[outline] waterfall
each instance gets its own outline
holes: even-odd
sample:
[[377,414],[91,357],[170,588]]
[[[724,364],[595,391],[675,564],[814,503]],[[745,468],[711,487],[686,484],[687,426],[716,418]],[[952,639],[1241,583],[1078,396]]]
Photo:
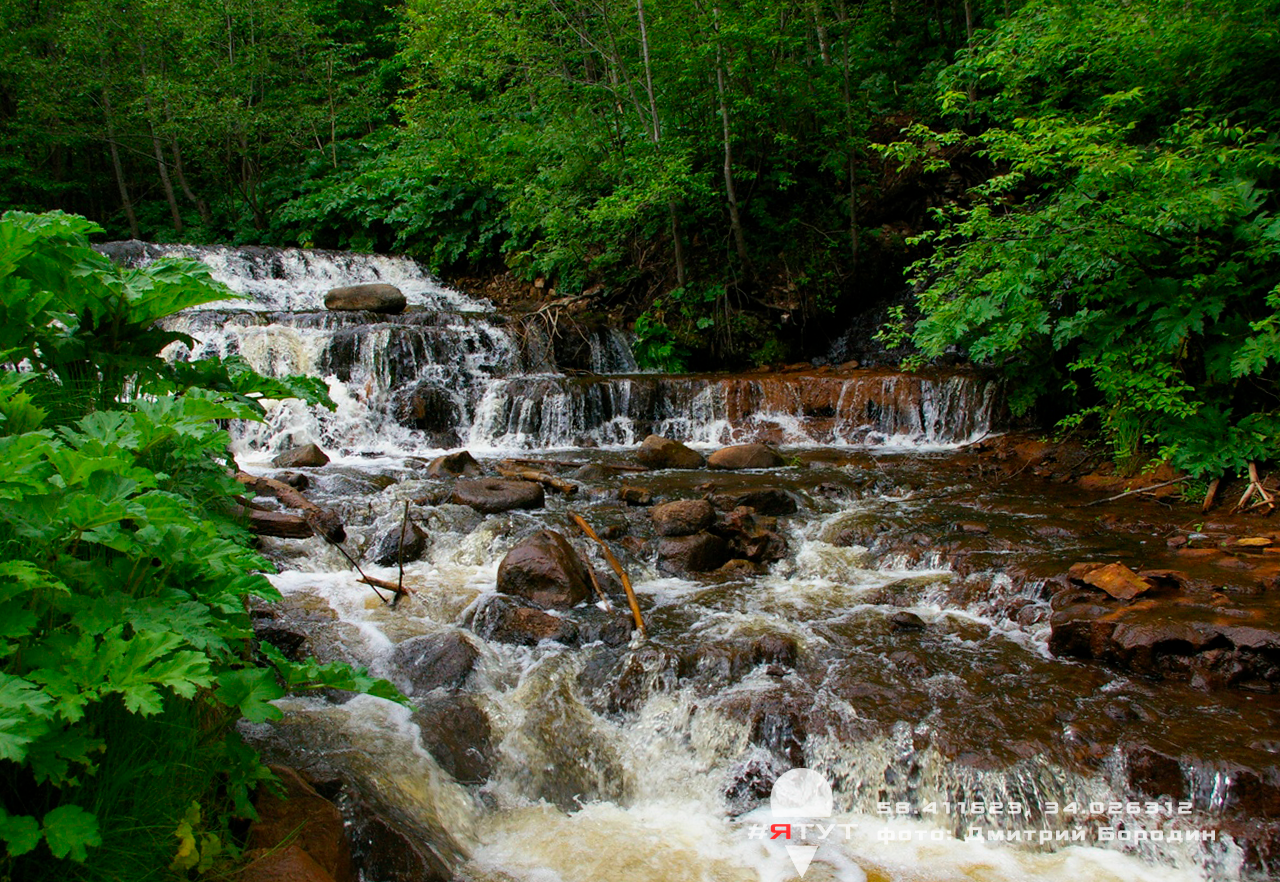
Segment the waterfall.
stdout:
[[[990,433],[1000,417],[999,384],[976,374],[935,372],[916,375],[869,371],[839,376],[820,370],[783,375],[675,376],[639,373],[626,334],[614,327],[557,327],[544,322],[508,320],[486,303],[447,289],[407,258],[303,250],[116,243],[103,248],[116,259],[137,264],[167,255],[201,260],[241,298],[170,318],[165,326],[197,340],[194,352],[176,344],[169,353],[174,358],[239,355],[265,375],[299,373],[325,377],[339,406],[337,414],[311,412],[290,404],[274,405],[267,424],[238,430],[240,451],[266,453],[291,444],[315,442],[342,455],[379,453],[417,455],[464,445],[477,452],[568,448],[586,443],[608,447],[634,445],[653,432],[701,446],[756,441],[798,446],[831,445],[938,448],[969,443]],[[329,288],[363,282],[393,283],[405,293],[409,308],[398,316],[323,311],[322,303]],[[557,353],[565,351],[574,364],[557,364]]]

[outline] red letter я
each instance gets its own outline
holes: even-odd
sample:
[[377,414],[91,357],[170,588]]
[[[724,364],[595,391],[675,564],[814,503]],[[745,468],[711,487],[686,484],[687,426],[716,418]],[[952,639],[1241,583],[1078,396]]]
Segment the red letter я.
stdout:
[[790,839],[790,833],[791,825],[787,824],[773,824],[770,829],[772,834],[771,839],[776,839],[780,837],[787,839]]

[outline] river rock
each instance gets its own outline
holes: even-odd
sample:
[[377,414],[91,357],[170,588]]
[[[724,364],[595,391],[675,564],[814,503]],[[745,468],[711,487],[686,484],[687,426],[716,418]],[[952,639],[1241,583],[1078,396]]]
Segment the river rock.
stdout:
[[430,381],[423,381],[397,394],[393,402],[392,411],[395,418],[400,425],[428,433],[432,441],[443,442],[442,446],[457,442],[457,427],[461,420],[461,413],[458,405],[448,390]]
[[679,576],[685,576],[695,573],[706,573],[716,570],[727,562],[731,557],[728,544],[718,536],[705,531],[693,535],[663,538],[658,545],[658,560],[659,568],[668,573]]
[[[270,767],[285,791],[279,796],[272,787],[263,786],[254,805],[259,816],[250,829],[248,847],[252,849],[275,849],[287,842],[301,850],[309,860],[313,860],[333,882],[354,882],[356,874],[341,812],[328,800],[322,797],[292,769],[278,765]],[[293,876],[275,869],[273,874],[261,875],[270,862],[263,861],[256,871],[255,879],[290,880],[305,878]],[[307,862],[294,858],[289,861],[290,865],[305,866]]]
[[285,846],[266,849],[250,849],[244,854],[248,862],[234,877],[239,882],[337,882],[332,875],[303,849],[294,843]]
[[406,694],[419,695],[438,688],[460,688],[472,670],[479,656],[478,650],[460,631],[451,630],[411,638],[396,645],[389,659],[392,682]]
[[713,532],[726,540],[733,555],[755,563],[768,563],[786,558],[789,548],[787,540],[776,531],[776,518],[758,515],[750,508],[740,507],[724,516],[713,528]]
[[1130,600],[1150,589],[1153,585],[1129,568],[1119,563],[1103,565],[1083,564],[1073,565],[1068,574],[1069,578],[1099,589],[1118,600]]
[[400,314],[406,309],[407,301],[403,293],[395,286],[383,283],[366,283],[332,288],[326,295],[324,301],[326,309],[337,311],[369,311],[386,314]]
[[636,453],[636,458],[639,463],[653,469],[700,469],[707,463],[703,456],[680,442],[657,435],[649,435],[642,443]]
[[710,499],[717,509],[728,511],[741,507],[753,508],[759,514],[773,516],[789,515],[798,511],[798,503],[793,495],[778,488],[761,488],[753,490],[735,493],[718,493]]
[[905,611],[898,611],[893,613],[889,617],[889,623],[892,629],[896,631],[917,631],[926,629],[926,623],[917,615],[913,613]]
[[432,460],[427,469],[427,476],[434,478],[440,478],[460,476],[471,477],[483,475],[483,467],[466,449],[452,453],[443,455]]
[[540,530],[511,549],[499,565],[497,576],[497,589],[499,593],[523,598],[546,608],[569,609],[584,601],[592,591],[590,577],[577,553],[561,534],[550,530]]
[[651,512],[652,523],[659,536],[683,536],[695,534],[711,526],[715,518],[715,511],[710,502],[702,499],[686,499],[666,503],[655,506]]
[[721,448],[710,455],[706,462],[710,468],[727,470],[776,468],[785,465],[785,459],[773,449],[763,444],[754,443]]
[[482,513],[491,514],[517,509],[534,509],[543,507],[545,503],[545,494],[541,485],[533,482],[515,479],[495,478],[463,478],[456,481],[451,498],[452,502],[469,506]]
[[422,743],[438,764],[458,782],[464,784],[481,784],[489,778],[493,770],[495,758],[491,727],[488,717],[471,696],[434,693],[415,700],[416,709],[410,719],[419,726]]
[[624,484],[618,491],[618,499],[628,505],[639,506],[649,506],[652,502],[652,492],[646,488]]
[[577,640],[577,627],[571,620],[550,613],[533,605],[524,604],[515,598],[496,593],[480,603],[468,618],[467,623],[474,632],[488,640],[518,645],[535,645],[543,640],[552,640],[568,645],[574,645]]
[[272,465],[277,468],[285,468],[320,467],[325,465],[331,460],[314,442],[285,451],[273,458]]
[[396,566],[400,563],[407,563],[419,560],[425,552],[429,543],[429,537],[426,531],[410,520],[408,524],[398,524],[392,527],[379,536],[369,557],[379,566]]

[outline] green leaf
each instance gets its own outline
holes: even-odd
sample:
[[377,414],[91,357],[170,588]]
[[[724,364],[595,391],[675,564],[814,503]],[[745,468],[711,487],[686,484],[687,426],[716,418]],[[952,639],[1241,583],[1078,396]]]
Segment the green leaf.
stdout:
[[70,857],[75,862],[84,862],[87,856],[87,848],[101,846],[102,842],[98,819],[95,815],[75,805],[66,805],[55,809],[46,814],[43,821],[44,834],[50,850],[57,859]]
[[23,815],[11,815],[0,806],[0,837],[6,844],[10,856],[19,856],[32,850],[39,844],[41,837],[39,824],[36,818]]
[[52,715],[50,698],[33,683],[10,674],[0,673],[0,758],[20,762],[26,757],[28,745],[48,731],[48,720]]
[[215,693],[218,699],[228,706],[237,708],[243,717],[250,722],[264,722],[268,720],[279,719],[283,716],[279,709],[268,703],[284,695],[272,671],[261,669],[239,669],[221,674],[218,678],[218,687]]

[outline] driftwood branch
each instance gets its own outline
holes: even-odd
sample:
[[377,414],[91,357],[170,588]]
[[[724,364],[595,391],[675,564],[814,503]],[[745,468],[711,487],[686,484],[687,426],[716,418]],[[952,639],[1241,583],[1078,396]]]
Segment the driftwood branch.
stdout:
[[233,507],[233,515],[244,519],[249,529],[257,535],[281,538],[309,538],[314,535],[314,531],[309,523],[303,517],[282,512],[263,510],[242,504]]
[[1246,503],[1256,494],[1260,498],[1249,509],[1267,506],[1268,512],[1275,511],[1275,495],[1264,487],[1258,471],[1256,463],[1251,461],[1249,465],[1249,475],[1250,481],[1244,493],[1231,513],[1235,514],[1244,509]]
[[571,495],[577,492],[577,485],[563,479],[557,478],[544,472],[521,468],[515,468],[499,465],[496,470],[502,477],[520,479],[540,484],[548,488],[567,495]]
[[1140,488],[1136,488],[1104,499],[1096,500],[1085,504],[1080,507],[1090,507],[1121,499],[1133,495],[1150,492],[1164,487],[1183,482],[1190,478],[1184,476],[1179,478]]
[[1221,482],[1221,477],[1213,479],[1209,485],[1201,508],[1202,513],[1207,513],[1214,504]]
[[607,544],[602,540],[585,520],[577,514],[571,512],[570,516],[583,532],[590,538],[599,544],[607,561],[618,576],[625,590],[632,612],[634,621],[642,636],[647,636],[646,630],[636,596],[631,581],[620,563]]

